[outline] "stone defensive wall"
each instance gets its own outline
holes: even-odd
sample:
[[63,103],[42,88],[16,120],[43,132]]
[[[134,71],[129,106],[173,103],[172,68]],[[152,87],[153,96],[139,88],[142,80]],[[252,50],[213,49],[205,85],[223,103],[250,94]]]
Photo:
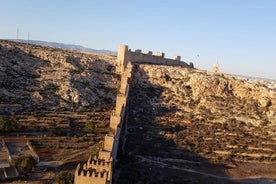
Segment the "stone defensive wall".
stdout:
[[120,88],[116,98],[116,103],[115,110],[111,113],[110,120],[110,134],[106,135],[104,139],[103,148],[99,151],[99,155],[93,158],[92,160],[91,156],[86,163],[82,164],[78,164],[77,168],[75,172],[75,176],[74,183],[77,184],[85,184],[89,183],[98,184],[111,184],[112,180],[112,170],[115,166],[117,156],[119,141],[120,136],[122,127],[124,122],[126,112],[126,108],[129,90],[129,83],[131,76],[132,66],[130,62],[123,70],[121,74],[121,79]]
[[193,68],[193,66],[181,61],[180,56],[176,56],[175,59],[168,59],[164,57],[164,53],[157,53],[157,55],[152,55],[152,51],[145,54],[140,52],[142,50],[137,50],[134,52],[128,50],[128,46],[124,45],[120,45],[118,52],[116,68],[116,73],[121,74],[121,78],[120,87],[116,99],[116,103],[115,110],[111,113],[110,120],[110,134],[106,135],[104,139],[103,149],[100,150],[98,156],[95,156],[92,160],[91,156],[86,163],[78,165],[75,172],[75,184],[85,184],[89,183],[96,184],[112,184],[112,173],[116,163],[119,141],[121,134],[122,128],[126,122],[125,122],[130,84],[133,64],[138,63],[144,63],[166,65],[171,65],[182,66],[186,67]]
[[138,49],[134,51],[129,50],[127,45],[120,45],[118,50],[117,63],[117,68],[116,68],[118,73],[122,73],[128,62],[137,63],[154,64],[159,65],[178,66],[182,66],[186,67],[193,68],[193,67],[192,63],[188,64],[186,62],[182,61],[181,60],[181,56],[175,56],[173,59],[165,58],[165,53],[161,52],[158,52],[154,55],[152,51],[148,51],[144,53],[139,49]]

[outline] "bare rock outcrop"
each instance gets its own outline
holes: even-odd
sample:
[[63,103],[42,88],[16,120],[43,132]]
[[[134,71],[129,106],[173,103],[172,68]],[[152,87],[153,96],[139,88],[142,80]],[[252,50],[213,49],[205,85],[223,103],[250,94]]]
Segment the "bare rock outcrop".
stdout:
[[[40,46],[0,40],[0,116],[10,116],[12,113],[21,124],[27,127],[30,123],[39,128],[41,126],[52,123],[54,128],[60,122],[66,122],[70,124],[70,117],[65,116],[63,117],[58,115],[60,113],[76,111],[86,114],[96,110],[101,111],[111,110],[115,104],[116,92],[118,84],[118,77],[115,73],[115,63],[116,57],[114,56],[91,54]],[[44,117],[53,112],[59,117]],[[77,119],[76,121],[85,121],[92,118],[87,114],[86,120]],[[35,124],[31,122],[29,116],[38,116],[34,118]]]
[[[115,57],[86,54],[45,47],[36,46],[4,41],[1,41],[0,45],[1,71],[0,76],[2,87],[0,90],[0,97],[9,101],[13,99],[23,99],[23,95],[26,100],[35,101],[40,100],[42,105],[45,102],[54,101],[58,103],[68,103],[67,107],[69,108],[71,104],[80,104],[80,106],[88,106],[93,104],[103,98],[107,98],[114,101],[115,97],[115,94],[112,89],[116,89],[117,80],[114,76]],[[108,91],[106,97],[105,97],[106,91]]]

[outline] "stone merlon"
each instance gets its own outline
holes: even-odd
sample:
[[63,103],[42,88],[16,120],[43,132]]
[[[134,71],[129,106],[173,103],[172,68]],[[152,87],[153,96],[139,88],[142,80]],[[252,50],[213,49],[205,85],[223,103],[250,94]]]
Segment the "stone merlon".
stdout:
[[162,65],[179,66],[183,66],[189,68],[193,68],[193,66],[188,64],[185,62],[181,61],[181,57],[176,55],[173,59],[165,58],[165,53],[161,52],[157,52],[156,55],[153,55],[151,50],[145,53],[142,53],[141,49],[136,49],[134,52],[129,49],[127,45],[120,45],[118,51],[117,61],[117,65],[116,69],[117,73],[122,73],[126,67],[129,62],[136,63],[140,63],[157,64]]

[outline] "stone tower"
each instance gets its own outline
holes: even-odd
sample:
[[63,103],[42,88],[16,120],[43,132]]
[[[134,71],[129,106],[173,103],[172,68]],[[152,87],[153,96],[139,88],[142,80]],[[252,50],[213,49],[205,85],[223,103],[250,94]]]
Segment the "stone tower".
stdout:
[[120,45],[118,49],[117,61],[116,72],[118,73],[122,73],[124,69],[124,68],[127,64],[128,57],[127,52],[128,54],[128,46],[126,45]]

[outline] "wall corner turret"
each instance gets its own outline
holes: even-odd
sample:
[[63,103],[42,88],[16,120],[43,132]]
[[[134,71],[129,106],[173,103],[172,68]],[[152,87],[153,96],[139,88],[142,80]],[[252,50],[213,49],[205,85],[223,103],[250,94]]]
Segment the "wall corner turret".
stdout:
[[127,56],[128,50],[128,46],[126,45],[121,44],[120,46],[119,44],[117,59],[116,68],[116,72],[120,74],[121,73],[122,73],[124,68],[127,64],[127,60],[128,60]]

